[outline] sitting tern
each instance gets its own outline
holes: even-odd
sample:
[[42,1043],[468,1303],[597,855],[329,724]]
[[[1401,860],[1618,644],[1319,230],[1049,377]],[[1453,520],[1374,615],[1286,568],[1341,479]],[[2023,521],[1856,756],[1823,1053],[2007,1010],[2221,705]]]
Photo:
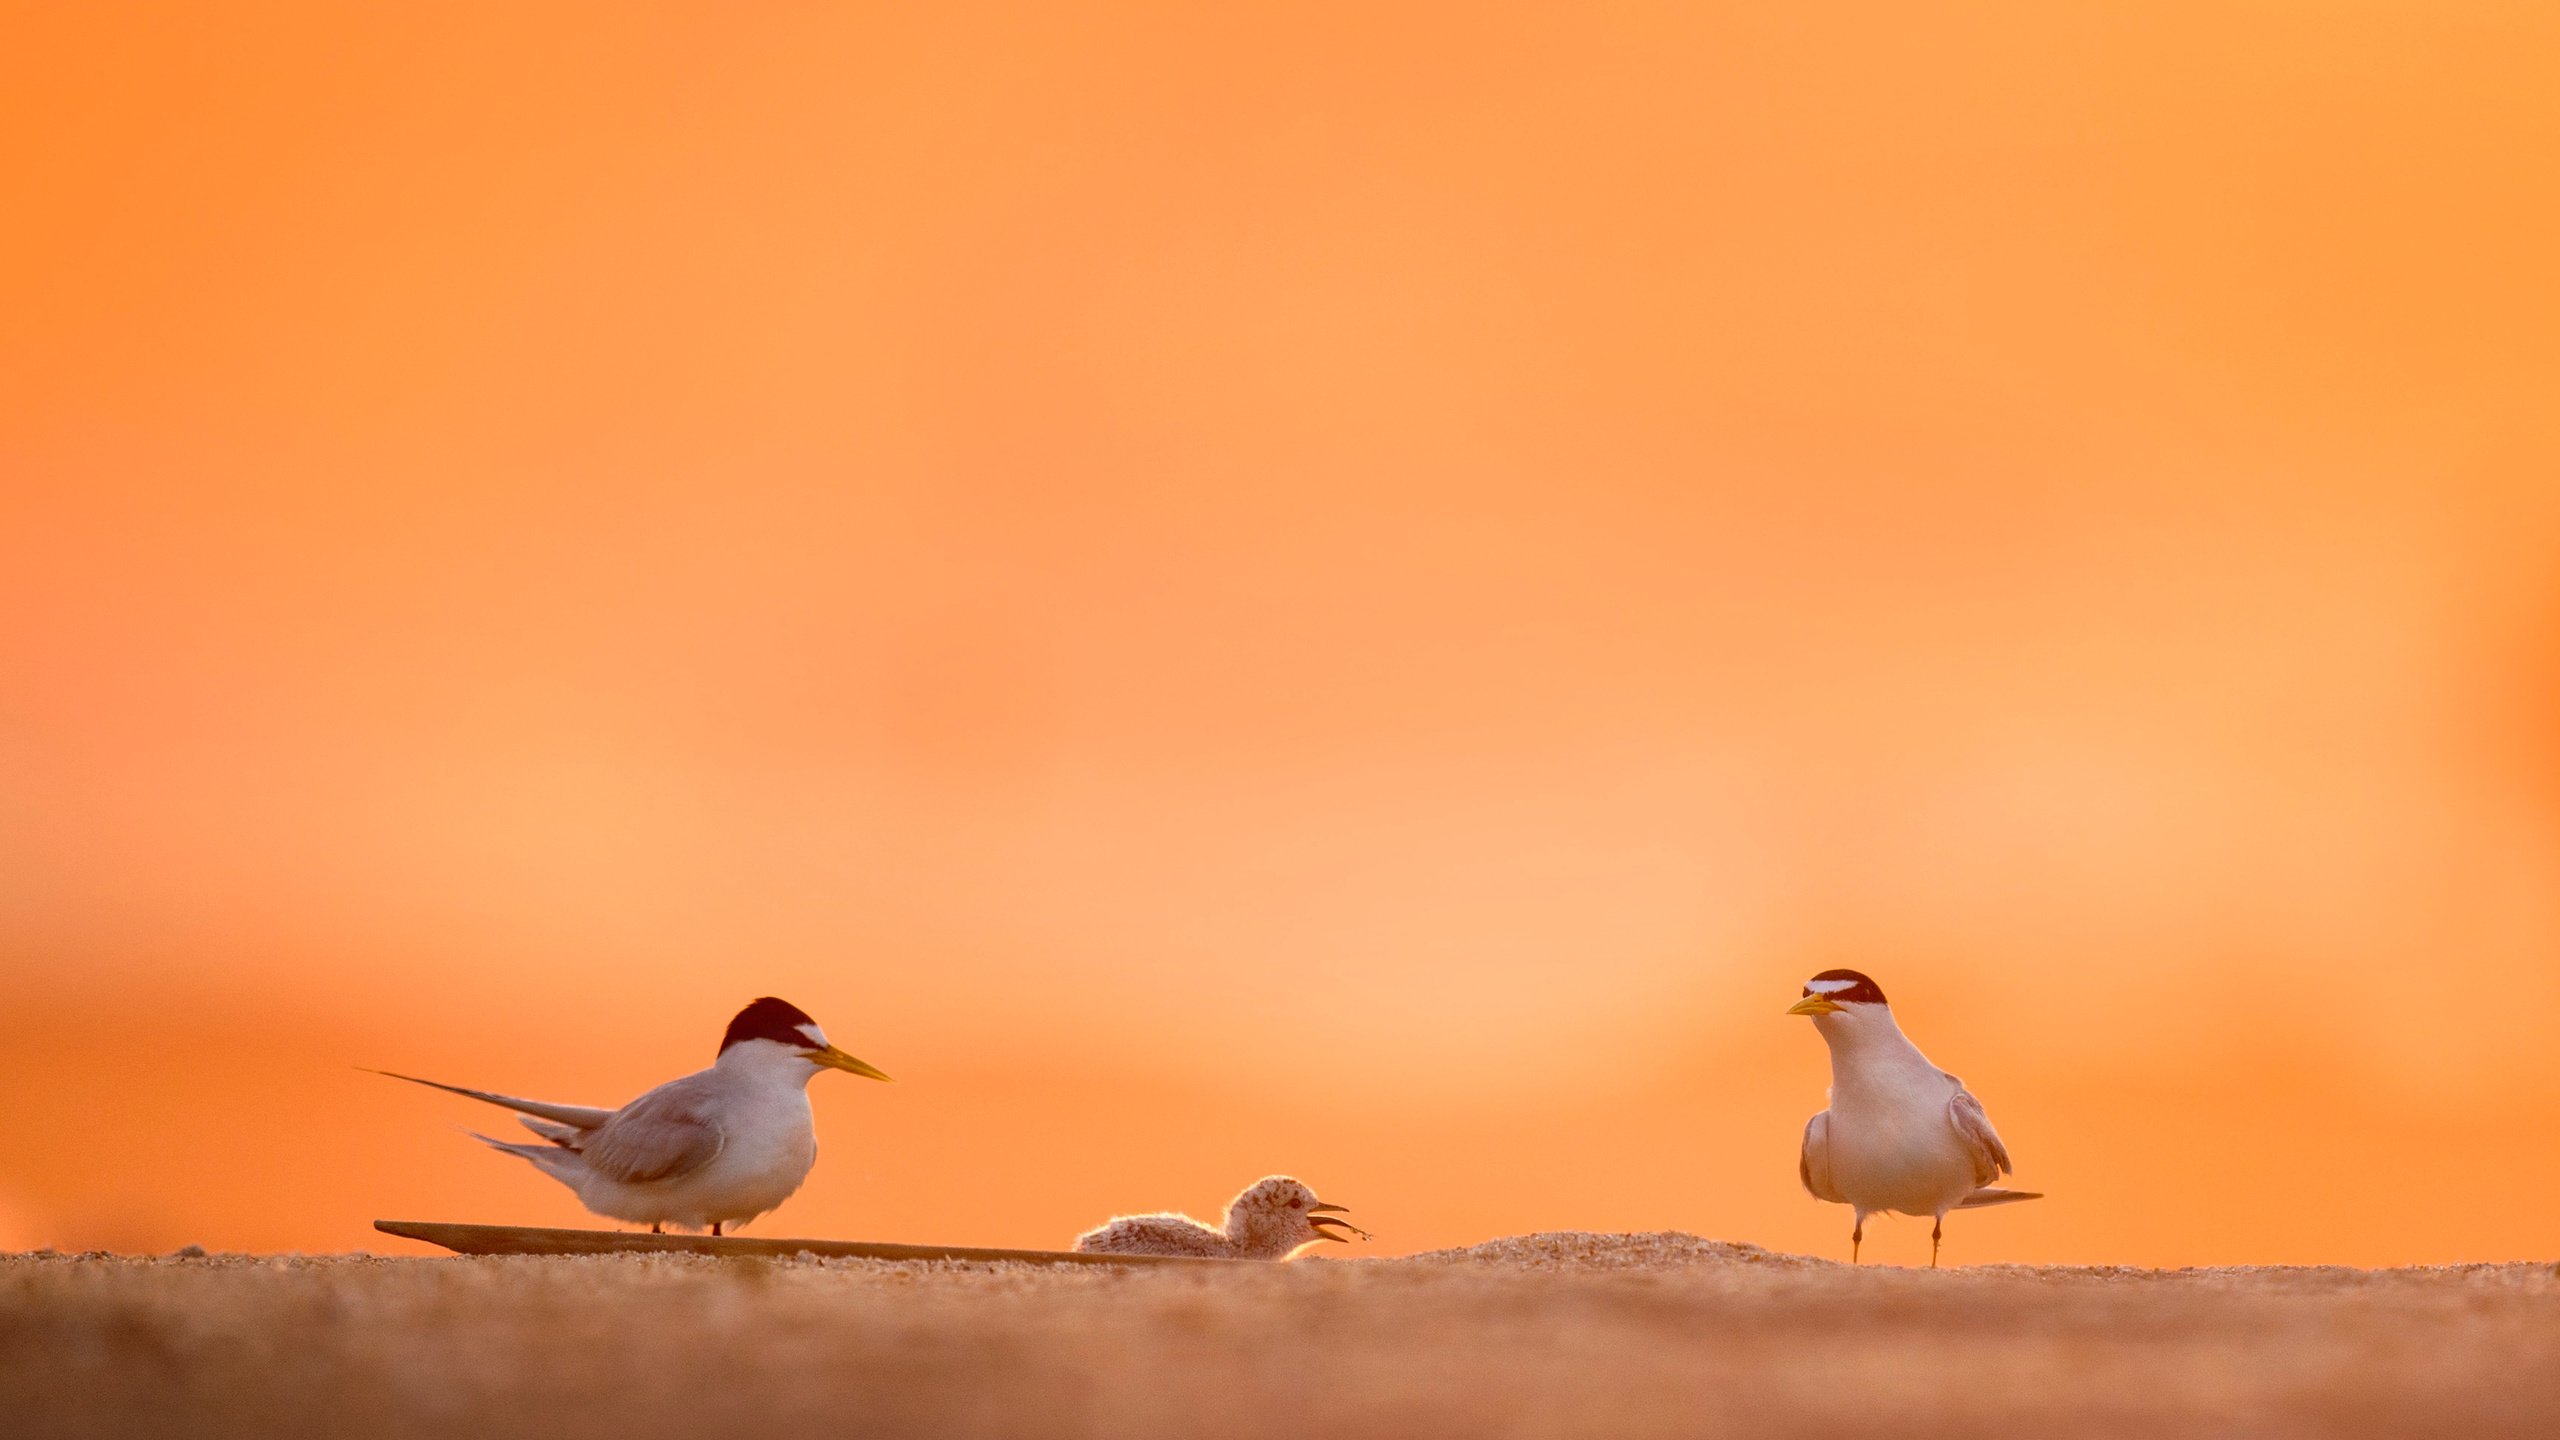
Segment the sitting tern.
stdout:
[[1229,1205],[1222,1230],[1180,1214],[1152,1214],[1117,1217],[1105,1225],[1079,1236],[1073,1249],[1083,1253],[1180,1256],[1272,1261],[1283,1260],[1306,1244],[1327,1240],[1349,1242],[1345,1230],[1367,1241],[1370,1235],[1336,1216],[1347,1212],[1344,1206],[1320,1202],[1311,1188],[1288,1176],[1271,1176],[1254,1183]]
[[817,1147],[806,1085],[821,1069],[832,1068],[887,1082],[891,1077],[832,1045],[812,1017],[784,1000],[764,996],[747,1005],[729,1024],[713,1067],[659,1085],[617,1110],[534,1101],[380,1071],[375,1072],[519,1111],[521,1123],[549,1143],[510,1143],[474,1134],[492,1147],[523,1158],[573,1190],[588,1210],[611,1219],[648,1223],[654,1233],[669,1224],[721,1231],[776,1208],[799,1188],[814,1165]]
[[1992,1188],[1992,1182],[2012,1169],[2008,1152],[1981,1105],[1957,1077],[1938,1069],[1903,1035],[1877,983],[1855,970],[1831,968],[1806,981],[1802,998],[1786,1013],[1810,1016],[1829,1049],[1832,1071],[1829,1108],[1811,1117],[1803,1135],[1799,1174],[1806,1189],[1817,1199],[1853,1206],[1853,1264],[1868,1214],[1886,1211],[1933,1218],[1931,1266],[1935,1267],[1946,1212],[2041,1198],[2039,1193]]

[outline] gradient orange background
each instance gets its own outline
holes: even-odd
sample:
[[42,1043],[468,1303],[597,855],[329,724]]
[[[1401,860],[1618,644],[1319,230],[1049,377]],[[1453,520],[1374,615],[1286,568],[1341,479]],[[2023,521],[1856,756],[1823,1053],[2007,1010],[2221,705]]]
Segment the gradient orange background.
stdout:
[[[764,1232],[1054,1246],[1118,1208],[1212,1208],[1250,1177],[1285,1168],[1354,1205],[1384,1254],[1539,1228],[1672,1228],[1837,1254],[1848,1218],[1796,1189],[1796,1134],[1827,1079],[1817,1037],[1780,1013],[1815,968],[1869,969],[1932,1058],[1969,1079],[2047,1201],[1952,1223],[1951,1259],[2384,1262],[2551,1255],[2560,1166],[2560,242],[2560,14],[2547,5],[2146,3],[2115,6],[994,6],[11,6],[0,62],[0,1245],[380,1248],[375,1215],[579,1224],[567,1193],[456,1133],[505,1118],[352,1066],[607,1104],[706,1061],[737,1004],[778,992],[901,1083],[819,1078],[820,1168]],[[1926,1229],[1903,1221],[1869,1251],[1917,1262]]]

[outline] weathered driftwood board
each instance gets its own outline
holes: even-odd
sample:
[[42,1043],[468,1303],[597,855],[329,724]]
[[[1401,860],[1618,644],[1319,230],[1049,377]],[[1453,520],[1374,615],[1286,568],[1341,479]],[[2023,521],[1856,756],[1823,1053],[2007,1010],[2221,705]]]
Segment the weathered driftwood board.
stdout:
[[391,1220],[377,1220],[374,1227],[382,1233],[418,1240],[468,1255],[592,1255],[638,1253],[684,1253],[732,1257],[790,1257],[798,1254],[908,1261],[948,1260],[1132,1266],[1145,1265],[1230,1266],[1255,1262],[1203,1258],[1083,1254],[1070,1252],[829,1240],[669,1234]]

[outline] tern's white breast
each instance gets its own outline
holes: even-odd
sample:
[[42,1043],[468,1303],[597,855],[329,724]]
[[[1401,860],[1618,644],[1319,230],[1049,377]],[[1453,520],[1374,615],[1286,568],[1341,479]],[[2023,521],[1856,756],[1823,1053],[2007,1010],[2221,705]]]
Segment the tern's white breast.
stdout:
[[1948,1115],[1954,1084],[1906,1045],[1902,1055],[1880,1046],[1836,1056],[1827,1139],[1833,1186],[1858,1208],[1932,1216],[1974,1188],[1973,1163]]
[[814,1166],[817,1150],[811,1110],[805,1090],[793,1083],[776,1084],[765,1077],[719,1074],[718,1104],[725,1141],[719,1155],[698,1172],[662,1181],[628,1184],[590,1175],[580,1196],[596,1212],[629,1221],[705,1227],[715,1222],[740,1222],[773,1210],[796,1192]]

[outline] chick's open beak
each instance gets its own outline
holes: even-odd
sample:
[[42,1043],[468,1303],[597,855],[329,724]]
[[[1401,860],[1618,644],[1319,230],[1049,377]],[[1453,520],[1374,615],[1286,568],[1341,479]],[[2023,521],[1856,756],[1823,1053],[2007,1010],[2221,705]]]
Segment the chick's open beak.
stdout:
[[1788,1015],[1812,1016],[1837,1012],[1844,1008],[1821,994],[1807,994],[1787,1010]]
[[[1346,1212],[1346,1207],[1328,1203],[1318,1203],[1309,1207],[1309,1219],[1322,1239],[1349,1243],[1348,1237],[1328,1227],[1338,1226],[1365,1240],[1372,1238],[1369,1233],[1345,1220],[1337,1218],[1337,1214]],[[1321,1212],[1337,1212],[1331,1214]]]
[[804,1052],[811,1061],[822,1066],[838,1069],[876,1080],[889,1081],[891,1077],[874,1067],[830,1044],[823,1049]]

